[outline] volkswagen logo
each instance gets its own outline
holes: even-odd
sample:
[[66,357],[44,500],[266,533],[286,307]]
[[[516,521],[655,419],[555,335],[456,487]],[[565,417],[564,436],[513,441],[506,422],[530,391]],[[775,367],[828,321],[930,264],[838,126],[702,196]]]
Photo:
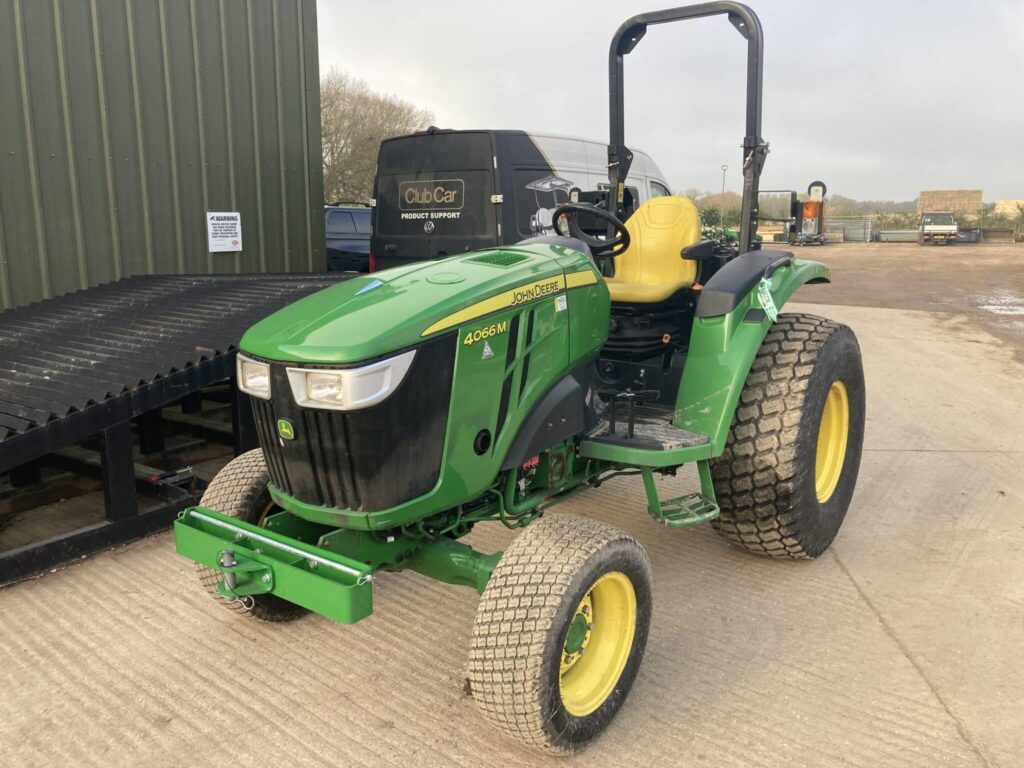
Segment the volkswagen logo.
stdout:
[[433,220],[427,220],[424,224],[423,228],[425,233],[429,234],[433,232],[435,227]]

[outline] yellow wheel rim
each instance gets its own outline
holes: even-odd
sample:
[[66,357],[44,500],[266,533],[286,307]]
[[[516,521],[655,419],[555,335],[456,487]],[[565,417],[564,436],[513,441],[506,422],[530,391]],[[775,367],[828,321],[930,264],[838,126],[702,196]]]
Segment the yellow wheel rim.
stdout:
[[823,503],[830,499],[838,484],[844,464],[849,430],[849,401],[846,387],[842,381],[837,380],[832,383],[828,393],[821,417],[816,453],[815,472],[816,495],[819,502]]
[[614,690],[632,650],[637,614],[636,594],[630,579],[624,574],[618,571],[606,573],[595,582],[579,604],[566,630],[560,663],[560,689],[563,706],[571,714],[577,717],[586,716],[598,709]]

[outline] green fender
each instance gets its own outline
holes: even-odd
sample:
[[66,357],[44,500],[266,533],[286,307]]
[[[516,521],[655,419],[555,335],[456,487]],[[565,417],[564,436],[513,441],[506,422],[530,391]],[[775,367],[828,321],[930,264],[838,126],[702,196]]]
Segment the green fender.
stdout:
[[[692,328],[688,355],[676,404],[674,424],[679,428],[706,435],[711,439],[714,457],[722,453],[739,397],[753,361],[772,324],[766,315],[759,323],[744,319],[750,309],[761,309],[756,286],[727,314],[711,317],[695,318]],[[770,278],[771,291],[775,306],[781,309],[800,286],[808,282],[829,282],[830,272],[825,265],[818,262],[795,259],[791,265],[778,268]]]

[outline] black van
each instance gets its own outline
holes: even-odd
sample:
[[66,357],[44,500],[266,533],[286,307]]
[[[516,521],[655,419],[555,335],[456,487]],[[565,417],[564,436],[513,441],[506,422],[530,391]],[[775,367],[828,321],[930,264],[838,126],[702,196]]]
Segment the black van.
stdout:
[[371,271],[369,262],[371,221],[371,208],[358,205],[345,205],[339,203],[325,206],[325,227],[327,266],[328,271],[365,272]]
[[[598,142],[569,137],[508,130],[430,131],[388,139],[380,145],[374,189],[371,263],[378,270],[418,260],[435,259],[472,250],[517,242],[532,235],[550,233],[552,211],[567,200],[573,186],[585,191],[607,189],[607,146]],[[670,194],[663,176],[648,156],[636,150],[627,186],[637,204],[651,197]]]

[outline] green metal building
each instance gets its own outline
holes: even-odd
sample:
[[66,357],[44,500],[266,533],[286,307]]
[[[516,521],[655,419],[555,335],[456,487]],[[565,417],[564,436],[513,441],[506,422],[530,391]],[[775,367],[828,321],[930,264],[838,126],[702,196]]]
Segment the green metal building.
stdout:
[[[324,267],[323,194],[318,60],[315,0],[0,0],[0,308],[8,308],[135,274],[321,271]],[[210,253],[207,238],[207,212],[240,212],[242,251]]]

